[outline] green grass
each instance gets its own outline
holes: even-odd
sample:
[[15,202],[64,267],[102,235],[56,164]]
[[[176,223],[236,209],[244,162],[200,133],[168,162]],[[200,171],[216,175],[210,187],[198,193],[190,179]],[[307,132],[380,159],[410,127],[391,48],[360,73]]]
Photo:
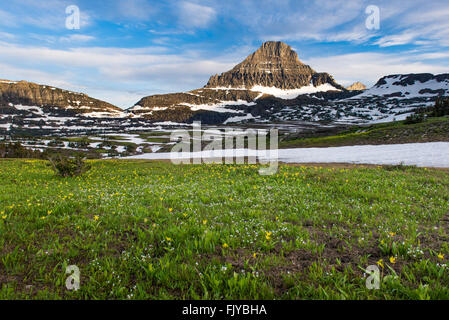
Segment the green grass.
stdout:
[[170,138],[158,137],[146,137],[145,139],[146,141],[152,143],[150,142],[162,143],[166,143],[170,142]]
[[355,126],[339,134],[320,137],[289,139],[281,142],[279,146],[283,148],[302,147],[327,147],[372,144],[387,144],[425,142],[444,141],[449,141],[449,117],[441,117],[439,118],[431,118],[422,123],[412,124],[406,124],[402,121],[385,123],[366,126]]
[[[153,162],[113,160],[92,161],[92,170],[78,178],[57,178],[44,161],[18,160],[2,160],[0,167],[0,299],[293,299],[449,299],[449,276],[446,260],[449,256],[448,232],[449,222],[449,172],[403,166],[354,168],[282,166],[276,176],[260,176],[256,165],[192,165],[176,166],[166,162]],[[363,270],[369,265],[376,264],[381,258],[383,262],[380,290],[367,290]],[[65,287],[67,265],[77,265],[81,273],[81,286],[79,291],[69,291]],[[390,263],[390,257],[395,257],[396,263]]]

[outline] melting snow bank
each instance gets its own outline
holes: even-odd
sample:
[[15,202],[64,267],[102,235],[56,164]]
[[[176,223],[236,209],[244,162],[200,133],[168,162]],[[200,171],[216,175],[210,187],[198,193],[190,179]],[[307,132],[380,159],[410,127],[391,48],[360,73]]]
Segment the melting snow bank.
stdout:
[[306,148],[284,149],[269,151],[260,151],[243,149],[233,150],[226,150],[204,151],[192,153],[151,153],[128,157],[128,159],[185,159],[202,157],[204,159],[208,158],[255,156],[262,160],[266,160],[275,158],[277,153],[280,162],[291,163],[348,163],[365,164],[394,165],[403,163],[405,165],[414,165],[422,167],[444,167],[449,168],[449,142],[432,142],[428,143],[418,143],[383,145],[369,145],[321,148]]
[[449,167],[449,142],[433,142],[429,143],[417,143],[403,144],[381,145],[369,145],[321,148],[311,148],[283,149],[279,150],[279,161],[291,163],[350,163],[367,164],[394,165],[403,163],[405,165],[414,165],[424,167]]
[[284,99],[294,99],[303,94],[310,94],[319,92],[334,91],[342,91],[327,83],[326,84],[320,85],[316,87],[312,84],[296,89],[282,89],[274,87],[255,86],[251,88],[251,91],[254,91],[272,95],[279,98]]

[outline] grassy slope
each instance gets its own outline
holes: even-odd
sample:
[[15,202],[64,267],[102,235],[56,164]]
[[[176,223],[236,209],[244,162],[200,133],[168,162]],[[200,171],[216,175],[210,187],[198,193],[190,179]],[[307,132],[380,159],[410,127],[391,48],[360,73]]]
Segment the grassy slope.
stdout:
[[444,141],[449,141],[449,117],[442,117],[440,118],[432,118],[423,123],[413,124],[404,124],[403,121],[372,125],[364,127],[354,127],[340,134],[331,136],[312,138],[301,138],[282,141],[279,145],[283,148],[302,147],[326,147],[369,144],[387,144],[406,143],[421,142]]
[[[180,166],[159,162],[115,161],[94,161],[92,170],[82,177],[65,179],[56,177],[42,161],[4,160],[0,162],[0,299],[31,298],[95,299],[100,298],[137,299],[148,298],[244,298],[391,299],[449,298],[449,274],[444,260],[437,257],[440,252],[449,258],[448,229],[449,172],[405,167],[381,167],[347,169],[283,166],[275,176],[260,176],[255,165],[228,166],[220,165]],[[383,259],[381,290],[366,290],[362,269]],[[65,289],[65,266],[76,264],[81,270],[81,290],[74,292]],[[388,260],[392,255],[397,259],[395,265]]]

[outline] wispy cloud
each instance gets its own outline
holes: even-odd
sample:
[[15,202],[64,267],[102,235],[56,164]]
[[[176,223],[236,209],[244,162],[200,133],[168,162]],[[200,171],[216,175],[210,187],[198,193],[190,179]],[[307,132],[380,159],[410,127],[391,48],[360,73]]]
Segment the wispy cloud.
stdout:
[[75,35],[64,36],[66,37],[61,37],[59,40],[62,42],[69,42],[67,43],[76,42],[85,42],[92,41],[96,39],[94,36],[79,34],[73,34]]
[[179,23],[183,26],[191,29],[198,28],[204,28],[209,26],[215,19],[217,14],[215,10],[211,7],[206,6],[184,1],[184,2],[179,3],[178,14]]
[[406,2],[401,6],[394,2],[383,1],[383,7],[385,11],[395,12],[384,18],[384,23],[386,26],[383,36],[374,43],[380,46],[387,47],[411,44],[420,45],[449,46],[449,9],[447,5],[447,1],[434,0],[423,5],[422,1],[411,0]]

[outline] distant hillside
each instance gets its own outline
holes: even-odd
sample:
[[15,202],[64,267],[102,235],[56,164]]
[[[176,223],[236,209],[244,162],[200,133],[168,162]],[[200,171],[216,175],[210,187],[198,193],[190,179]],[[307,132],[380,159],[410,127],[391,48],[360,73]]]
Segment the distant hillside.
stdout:
[[24,81],[18,81],[0,80],[0,106],[7,107],[12,107],[16,105],[43,107],[57,108],[65,110],[71,110],[77,113],[105,113],[116,114],[121,112],[121,109],[109,103],[96,99],[90,97],[84,94],[61,89],[46,85],[40,85],[35,83]]

